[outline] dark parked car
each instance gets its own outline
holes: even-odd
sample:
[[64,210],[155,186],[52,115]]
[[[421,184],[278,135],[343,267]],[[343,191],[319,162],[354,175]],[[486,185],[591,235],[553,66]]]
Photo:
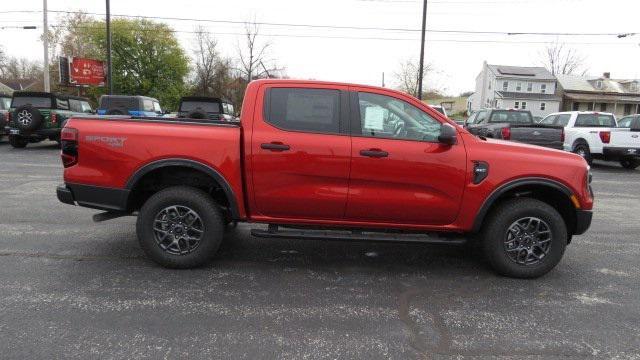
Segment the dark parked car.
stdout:
[[563,126],[550,125],[535,123],[530,111],[522,110],[483,109],[473,113],[466,122],[465,127],[472,133],[482,137],[516,141],[541,146],[557,149],[563,149],[564,135],[564,130]]
[[4,94],[0,94],[0,140],[3,136],[8,134],[8,128],[5,127],[8,125],[9,112],[11,101],[11,95]]
[[236,116],[233,105],[228,101],[220,98],[208,97],[181,97],[177,118],[208,119],[223,121],[236,121],[239,119]]
[[36,143],[47,139],[56,141],[60,141],[60,132],[66,121],[74,115],[89,114],[94,112],[87,98],[47,92],[34,92],[22,91],[13,93],[10,110],[10,120],[8,124],[9,142],[15,148],[24,148],[29,143]]
[[127,115],[143,117],[156,117],[163,116],[164,113],[158,100],[154,98],[142,96],[116,95],[104,95],[100,97],[97,113],[100,115]]
[[621,128],[630,128],[632,132],[633,131],[640,131],[640,114],[636,114],[634,115],[626,116],[622,118],[618,121],[618,127]]

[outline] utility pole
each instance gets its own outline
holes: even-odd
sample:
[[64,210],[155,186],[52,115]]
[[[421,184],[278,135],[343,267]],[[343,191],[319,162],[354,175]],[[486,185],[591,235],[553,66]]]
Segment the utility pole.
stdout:
[[420,61],[419,65],[418,86],[418,93],[416,97],[422,101],[423,76],[424,60],[425,38],[426,28],[427,4],[427,0],[424,0],[423,7],[422,30],[421,42]]
[[50,85],[49,64],[49,59],[48,48],[49,44],[48,39],[48,17],[47,0],[43,0],[43,29],[44,65],[44,92],[50,92]]
[[112,73],[112,60],[111,56],[112,48],[111,40],[112,40],[111,34],[110,17],[110,0],[106,0],[106,16],[107,48],[107,75],[108,93],[110,96],[113,92]]
[[385,74],[386,73],[382,72],[382,87],[385,87]]

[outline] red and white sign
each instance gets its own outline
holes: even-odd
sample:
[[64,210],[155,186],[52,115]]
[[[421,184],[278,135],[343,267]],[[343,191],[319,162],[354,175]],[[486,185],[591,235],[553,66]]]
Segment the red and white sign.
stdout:
[[98,60],[82,58],[72,58],[69,65],[70,69],[70,77],[69,82],[72,84],[80,85],[105,86],[105,71],[103,62]]

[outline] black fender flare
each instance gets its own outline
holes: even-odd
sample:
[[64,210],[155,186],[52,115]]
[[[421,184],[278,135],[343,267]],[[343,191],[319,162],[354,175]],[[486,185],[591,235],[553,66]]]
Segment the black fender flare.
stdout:
[[494,190],[484,202],[477,214],[473,223],[472,232],[475,233],[479,232],[482,226],[484,220],[489,211],[496,201],[498,199],[504,194],[509,191],[520,186],[533,185],[540,185],[549,187],[560,191],[565,194],[569,198],[572,196],[573,192],[565,185],[556,181],[544,178],[532,177],[528,178],[523,178],[514,180],[506,183]]
[[132,191],[135,186],[142,177],[148,173],[155,170],[166,167],[173,167],[177,166],[181,167],[185,167],[198,170],[212,177],[221,187],[229,201],[229,210],[233,219],[235,220],[240,219],[240,216],[237,203],[237,199],[233,190],[225,178],[218,171],[207,165],[193,160],[176,158],[158,160],[147,164],[146,164],[135,172],[128,180],[125,186],[127,190]]

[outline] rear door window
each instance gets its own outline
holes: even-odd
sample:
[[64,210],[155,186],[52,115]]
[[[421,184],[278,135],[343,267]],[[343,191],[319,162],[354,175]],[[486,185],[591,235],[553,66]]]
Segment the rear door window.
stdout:
[[26,105],[30,105],[37,108],[51,108],[51,97],[43,97],[19,96],[13,98],[11,108],[15,108]]
[[576,127],[616,127],[615,119],[612,115],[602,114],[578,114],[575,124]]
[[624,117],[626,118],[622,118],[618,123],[618,127],[623,128],[629,128],[631,125],[632,120],[633,122],[633,117]]
[[281,129],[297,131],[327,133],[340,133],[340,90],[322,89],[280,88],[271,88],[267,96],[266,113],[266,121],[271,124]]
[[522,124],[529,124],[533,123],[533,120],[531,114],[527,112],[513,111],[503,110],[505,111],[493,111],[490,118],[489,122],[494,123],[499,123]]
[[0,109],[4,110],[8,110],[10,108],[11,102],[11,98],[0,98]]
[[143,99],[143,111],[149,112],[153,112],[154,110],[154,106],[153,101],[147,99]]
[[57,98],[56,99],[56,108],[60,110],[68,110],[70,109],[69,102],[67,99]]
[[155,111],[157,113],[162,113],[162,110],[160,105],[158,101],[153,101],[153,111]]

